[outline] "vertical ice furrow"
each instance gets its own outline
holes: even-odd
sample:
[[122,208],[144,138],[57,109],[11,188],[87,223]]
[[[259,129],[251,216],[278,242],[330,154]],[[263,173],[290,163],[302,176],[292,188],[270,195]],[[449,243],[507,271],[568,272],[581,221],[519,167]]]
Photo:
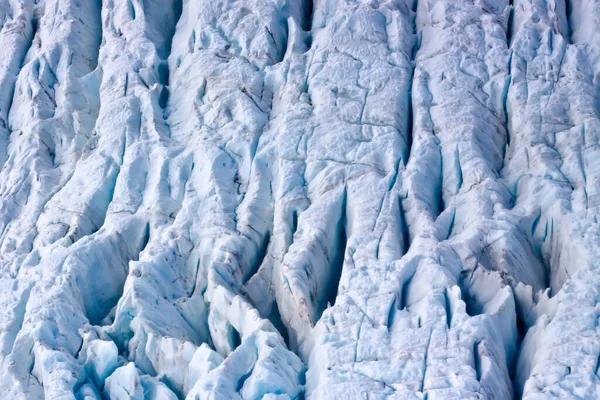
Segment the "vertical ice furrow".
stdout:
[[[337,233],[335,228],[343,223],[345,190],[342,188],[322,197],[320,203],[312,205],[300,215],[298,222],[299,228],[295,235],[294,241],[283,259],[282,264],[275,267],[274,276],[275,295],[279,310],[290,334],[291,347],[294,349],[305,340],[311,329],[316,323],[320,315],[319,310],[328,297],[327,289],[332,285],[337,285],[337,282],[332,282],[336,242]],[[326,214],[331,220],[322,218]]]
[[[424,364],[420,385],[408,386],[412,391],[424,391],[429,398],[465,397],[474,392],[496,394],[503,398],[513,396],[508,367],[515,354],[516,329],[514,300],[503,274],[516,281],[524,280],[538,285],[540,270],[529,271],[530,249],[525,243],[515,254],[501,255],[502,244],[519,242],[521,236],[504,210],[510,205],[510,194],[499,179],[505,145],[506,125],[503,103],[508,75],[509,54],[506,43],[510,12],[508,2],[499,4],[486,3],[483,7],[461,2],[419,2],[417,12],[417,31],[420,37],[413,84],[413,135],[411,157],[404,178],[405,199],[403,203],[411,233],[411,248],[395,267],[400,271],[414,270],[408,287],[403,286],[406,311],[396,314],[396,325],[406,324],[405,332],[413,336],[428,328],[433,333],[429,345],[420,347],[424,358],[411,360],[411,365]],[[490,374],[473,367],[475,343],[480,343],[490,355]],[[454,374],[461,376],[458,380],[444,381],[445,377]],[[432,282],[430,276],[441,276],[445,277]],[[465,337],[460,343],[455,340],[456,335]],[[475,211],[467,204],[479,204]],[[399,348],[412,342],[407,339]]]
[[[568,10],[569,24],[571,33],[570,37],[572,44],[585,44],[589,46],[591,51],[596,53],[595,56],[598,57],[598,52],[600,41],[600,34],[598,30],[600,26],[600,3],[596,0],[568,0]],[[594,61],[598,62],[597,57]]]
[[[288,33],[282,31],[282,18],[298,19],[299,5],[294,3],[283,9],[271,1],[262,1],[247,9],[234,2],[204,3],[186,2],[174,37],[172,51],[169,56],[170,76],[170,93],[165,112],[170,126],[170,139],[183,149],[180,157],[189,159],[192,166],[187,175],[181,206],[174,220],[158,228],[139,262],[132,264],[134,271],[127,280],[123,297],[116,309],[115,323],[105,331],[124,345],[129,356],[146,371],[169,379],[177,391],[184,395],[195,382],[185,383],[182,374],[173,370],[155,349],[169,337],[174,337],[190,345],[208,342],[224,355],[256,364],[247,380],[260,379],[265,367],[247,357],[253,352],[251,342],[259,335],[276,329],[246,299],[241,286],[259,261],[258,257],[270,227],[268,210],[248,209],[250,213],[244,213],[241,204],[248,195],[264,195],[262,187],[255,193],[248,188],[257,145],[269,117],[273,87],[267,78],[285,52]],[[285,367],[283,373],[290,374],[291,382],[298,381],[301,368]],[[280,351],[287,352],[284,342],[274,334],[272,344]],[[168,326],[155,323],[164,314],[172,315]],[[231,379],[222,368],[214,371],[217,379]]]
[[[292,57],[288,77],[281,91],[302,106],[285,114],[276,122],[280,134],[274,137],[275,148],[273,166],[275,183],[282,180],[291,184],[274,186],[275,216],[287,222],[287,232],[295,231],[291,242],[283,237],[285,255],[274,259],[272,284],[279,313],[290,337],[289,342],[310,363],[307,378],[307,396],[345,397],[372,389],[376,393],[392,393],[393,389],[377,375],[387,366],[386,348],[377,349],[381,359],[376,372],[349,372],[353,362],[344,365],[334,361],[344,353],[342,343],[358,357],[375,358],[374,349],[363,350],[363,338],[387,331],[389,285],[376,288],[377,276],[385,275],[391,261],[401,256],[403,243],[396,180],[406,160],[408,136],[408,95],[411,72],[412,28],[410,10],[403,4],[370,5],[341,2],[335,8],[326,2],[316,2],[314,6],[311,48],[303,55],[302,45],[297,49],[298,55]],[[342,248],[336,226],[343,223],[345,213],[347,240],[340,283],[331,267],[333,260]],[[320,309],[331,293],[332,284],[337,286],[336,301],[320,315]],[[348,323],[337,324],[347,316],[356,321],[362,333],[354,331]],[[302,207],[295,223],[292,210],[297,210],[295,203]],[[357,378],[356,385],[343,378],[351,374]],[[364,308],[369,299],[376,305]],[[291,73],[300,71],[306,78]]]
[[[580,67],[582,71],[595,87],[595,95],[592,89],[591,94],[595,99],[590,104],[586,100],[586,107],[595,107],[595,115],[600,115],[600,1],[570,0],[570,19],[572,30],[571,40],[576,45],[583,48],[582,52],[589,58],[589,67]],[[596,146],[600,128],[600,124],[597,117],[595,120],[585,119],[581,122],[582,146],[580,151],[581,163],[581,168],[585,181],[584,193],[580,197],[584,198],[586,207],[594,207],[598,205],[598,194],[600,190],[600,184],[593,179],[588,182],[586,178],[588,174],[591,178],[597,173],[599,166],[595,159]]]
[[[407,139],[407,152],[404,157],[404,163],[405,169],[409,162],[409,158],[412,153],[414,127],[415,121],[414,122],[415,117],[413,99],[413,92],[412,83],[414,80],[415,69],[414,71],[414,65],[411,71],[410,83],[411,82],[408,93],[408,124],[406,129]],[[412,33],[414,38],[412,42],[412,48],[410,57],[411,61],[414,64],[415,57],[420,45],[420,41],[414,36],[416,33],[416,12],[418,1],[413,1],[411,6],[407,1],[411,11],[410,15],[412,23]],[[408,244],[410,242],[410,233],[407,229],[405,238]]]
[[[39,237],[40,246],[60,241],[67,245],[95,232],[104,224],[108,214],[123,212],[135,213],[144,200],[142,196],[148,179],[150,153],[155,152],[157,159],[166,158],[167,151],[149,143],[162,143],[168,136],[168,129],[163,121],[159,98],[164,88],[163,68],[164,64],[154,47],[154,40],[161,46],[170,41],[170,37],[159,40],[155,30],[165,29],[164,34],[169,34],[168,24],[175,26],[174,10],[158,23],[144,14],[151,8],[147,5],[146,9],[141,9],[135,21],[122,7],[104,9],[103,14],[105,27],[101,59],[102,84],[99,89],[104,102],[101,107],[94,131],[88,143],[80,166],[65,186],[49,203],[39,221],[44,231]],[[136,54],[136,46],[148,47],[149,52],[147,61]],[[97,173],[90,182],[88,174],[89,169]],[[129,63],[125,72],[121,67],[125,62]],[[89,189],[80,191],[85,182]],[[130,43],[126,38],[131,35]],[[127,86],[127,95],[123,95]]]
[[[122,197],[123,180],[133,183],[132,191],[138,190],[140,160],[150,158],[148,146],[135,143],[142,136],[159,143],[162,137],[168,137],[162,118],[162,111],[158,106],[160,74],[156,70],[160,65],[159,59],[146,56],[146,68],[134,63],[138,46],[144,46],[143,19],[139,17],[137,26],[119,18],[119,10],[112,9],[108,4],[102,11],[105,27],[119,27],[120,33],[105,28],[99,64],[102,74],[101,98],[108,101],[101,106],[94,137],[88,143],[71,179],[52,199],[37,224],[41,235],[36,247],[26,260],[26,268],[20,272],[21,280],[34,279],[38,281],[29,300],[23,332],[32,324],[38,324],[43,328],[32,336],[18,335],[12,354],[4,361],[9,362],[33,351],[34,375],[43,385],[47,396],[69,395],[87,378],[75,359],[78,355],[76,345],[83,342],[78,330],[83,327],[90,329],[88,322],[97,323],[107,314],[119,298],[130,260],[136,259],[148,240],[148,225],[143,216],[121,217],[119,207],[131,209],[131,201]],[[47,60],[53,63],[52,73],[60,77],[64,68],[71,80],[86,74],[78,58],[92,66],[95,56],[79,49],[74,50],[74,55],[63,49],[62,53],[51,53]],[[123,66],[128,64],[136,73],[130,74],[128,98],[120,99],[122,91],[118,86]],[[100,10],[82,12],[68,2],[59,2],[60,12],[70,11],[69,7],[73,7],[77,13],[91,17],[100,15]],[[54,329],[61,334],[54,338],[44,334],[44,329]],[[127,45],[122,34],[134,36],[138,41]],[[99,44],[100,40],[95,36],[101,31],[99,22],[91,32]],[[68,60],[64,63],[56,61],[55,54],[63,54]],[[78,45],[85,46],[80,29],[75,31],[78,35]],[[104,224],[104,229],[93,237],[87,236]],[[24,382],[33,378],[27,374],[18,378]],[[125,122],[122,132],[113,128]],[[46,15],[54,9],[46,4]],[[94,46],[87,46],[86,51],[95,52]],[[61,90],[55,91],[61,104]],[[110,202],[113,210],[106,215]],[[56,283],[57,277],[61,277],[62,283]],[[96,90],[92,84],[87,90]],[[37,305],[44,304],[44,311]],[[65,43],[72,41],[67,37]]]
[[15,3],[16,7],[8,3],[3,3],[0,12],[3,22],[0,37],[0,46],[5,50],[5,54],[0,64],[0,153],[0,165],[4,165],[6,160],[10,133],[8,117],[14,96],[15,84],[27,52],[31,46],[35,33],[37,23],[33,18],[33,2],[29,1]]
[[[305,182],[305,178],[306,174],[301,169],[302,163],[290,159],[288,164],[286,159],[281,163],[283,168],[286,164],[291,167],[292,167],[289,174],[281,174],[284,176],[282,178],[286,176],[293,177],[294,182],[291,186],[291,193],[296,193],[288,196],[285,194],[289,194],[286,188],[282,188],[284,196],[280,197],[277,193],[276,195],[276,199],[281,199],[286,198],[290,200],[291,206],[286,206],[284,202],[284,205],[281,210],[290,210],[289,214],[293,214],[286,218],[288,223],[292,230],[295,230],[294,227],[297,224],[299,225],[303,223],[300,222],[301,218],[298,217],[294,218],[294,215],[298,215],[296,210],[306,208],[305,203],[301,194],[302,190],[298,190],[293,187],[300,188],[304,186],[301,182]],[[296,145],[296,151],[302,152],[307,146],[306,139],[299,138],[301,139],[294,141],[294,143],[299,143],[299,145]],[[295,164],[301,167],[299,172],[293,171]],[[289,230],[281,232],[284,237],[289,235]],[[394,247],[390,245],[382,247],[387,251],[392,251],[388,248]],[[280,144],[287,145],[287,140],[279,140]],[[275,229],[273,229],[274,235],[279,231],[275,225]],[[226,279],[226,275],[219,274],[221,279]],[[284,243],[289,243],[289,238],[284,238]],[[390,184],[387,181],[384,187],[389,188]],[[375,253],[375,246],[370,246],[371,250]],[[399,207],[391,207],[389,208],[397,211]],[[377,205],[380,207],[382,202],[377,201]],[[239,349],[243,348],[245,342],[242,343]],[[268,185],[271,187],[277,188],[277,185]],[[259,270],[259,274],[265,270],[261,268]],[[244,225],[238,223],[238,227],[243,227]],[[370,229],[372,229],[372,224],[368,223]],[[274,239],[273,243],[277,243],[278,239]],[[337,164],[345,165],[344,161]],[[302,84],[302,82],[295,82],[295,84]],[[303,122],[299,120],[297,123],[300,124]],[[238,350],[236,349],[233,354],[235,354]],[[287,139],[287,137],[282,137],[282,139]],[[398,165],[395,161],[393,165]],[[297,223],[293,222],[297,219],[298,221]],[[217,297],[213,295],[213,300]],[[215,304],[210,304],[212,308]],[[294,134],[293,129],[290,133]],[[275,129],[274,131],[275,135],[277,132]],[[286,122],[290,123],[290,119]],[[275,221],[277,221],[277,217],[276,215]],[[216,290],[215,293],[219,293]],[[257,166],[256,162],[254,165]],[[299,205],[294,205],[294,203]],[[334,162],[334,166],[336,165]],[[327,161],[330,162],[334,161]]]
[[[277,73],[273,78],[274,82],[285,81],[274,93],[272,110],[268,127],[262,137],[253,164],[253,169],[257,179],[253,179],[247,198],[251,199],[247,205],[242,205],[249,210],[257,210],[246,214],[261,215],[257,211],[269,204],[268,213],[272,213],[272,217],[264,215],[265,220],[272,218],[271,245],[265,259],[257,272],[245,285],[244,291],[263,316],[272,316],[274,324],[278,325],[289,344],[287,329],[283,324],[278,306],[275,302],[276,293],[274,286],[275,269],[283,263],[284,258],[295,239],[299,223],[299,217],[310,205],[305,184],[307,135],[312,129],[305,123],[313,111],[309,96],[306,92],[307,58],[306,54],[308,35],[298,25],[290,24],[288,52]],[[292,111],[287,107],[290,103],[296,104]],[[252,221],[246,221],[242,226]]]
[[600,98],[599,8],[596,0],[411,1],[333,0],[254,1],[66,0],[0,0],[0,45],[7,55],[0,62],[0,151],[0,329],[0,397],[17,398],[314,398],[479,398],[598,397],[599,312],[598,245]]
[[[511,120],[511,147],[507,155],[507,164],[503,173],[516,195],[515,213],[540,214],[536,209],[540,205],[541,213],[532,236],[534,248],[539,249],[544,263],[549,266],[549,277],[551,289],[555,294],[565,281],[564,268],[552,255],[560,253],[562,239],[552,240],[557,235],[552,231],[548,234],[547,227],[567,213],[587,208],[589,194],[594,192],[593,182],[586,182],[586,159],[582,165],[580,153],[584,156],[590,152],[586,139],[590,140],[598,129],[598,118],[595,111],[595,91],[592,77],[589,73],[589,61],[582,48],[568,45],[561,35],[552,32],[553,26],[565,16],[556,15],[553,19],[540,19],[544,12],[542,5],[531,6],[526,2],[521,2],[514,15],[523,21],[513,40],[512,77],[508,101]],[[550,79],[542,79],[542,70],[530,78],[529,69],[540,69],[544,62],[551,62],[548,66]],[[537,48],[531,49],[530,37],[537,37]],[[578,85],[577,93],[570,88],[573,84]],[[524,172],[522,166],[526,161],[528,167]],[[547,196],[551,191],[555,196]]]
[[516,191],[517,197],[513,212],[526,220],[535,221],[532,226],[532,242],[547,267],[551,299],[546,295],[527,294],[520,288],[518,297],[530,325],[520,350],[515,379],[517,393],[527,398],[550,392],[560,397],[580,396],[595,397],[598,391],[598,379],[592,378],[597,352],[587,350],[598,346],[594,308],[598,302],[595,295],[598,285],[595,263],[598,236],[596,195],[598,182],[587,178],[594,174],[597,151],[597,138],[600,127],[597,98],[597,53],[594,49],[595,34],[588,28],[594,25],[595,9],[591,3],[568,2],[571,45],[565,42],[562,21],[567,19],[567,12],[559,3],[520,1],[515,8],[515,18],[520,21],[513,39],[512,79],[508,97],[512,139],[509,160],[503,174]]
[[[54,22],[55,14],[77,16],[84,6],[68,2],[47,2],[41,7],[29,6],[29,12],[37,14],[32,17],[40,25],[17,79],[15,95],[10,97],[11,107],[2,110],[7,115],[5,127],[12,131],[8,148],[9,155],[2,172],[4,183],[16,185],[9,189],[6,185],[2,187],[3,242],[3,275],[17,275],[19,268],[32,248],[32,242],[36,235],[35,223],[48,197],[61,186],[76,162],[81,145],[79,135],[86,135],[85,129],[81,130],[76,123],[86,124],[87,114],[93,113],[93,106],[80,99],[86,89],[79,78],[93,69],[86,56],[95,51],[99,45],[95,31],[99,10],[94,10],[94,4],[83,18]],[[30,344],[23,343],[23,334],[30,322],[23,304],[21,332],[14,332],[16,337],[12,349],[3,349],[2,365],[5,371],[3,387],[7,388],[7,397],[13,397],[20,393],[33,396],[40,395],[41,388],[39,380],[30,373],[33,363]],[[62,383],[47,385],[49,393],[61,392]],[[58,375],[62,369],[73,365],[69,360],[64,364],[53,371]],[[3,319],[11,320],[15,316],[3,309]],[[31,283],[27,277],[21,275],[22,286],[27,286]],[[15,358],[26,360],[21,365],[14,363]],[[40,360],[36,373],[44,369]],[[27,305],[37,302],[30,296]],[[35,298],[36,290],[31,289]],[[25,14],[17,14],[20,19]]]
[[[57,13],[78,14],[84,6],[68,2],[63,3],[49,2],[44,5],[44,16],[39,19],[39,28],[19,76],[7,121],[11,133],[8,159],[2,172],[4,185],[1,189],[4,200],[0,209],[2,217],[2,239],[5,257],[5,269],[14,274],[26,254],[32,250],[33,242],[37,234],[36,221],[47,201],[67,180],[81,152],[82,144],[89,132],[85,129],[90,127],[88,121],[93,118],[95,104],[89,104],[85,99],[86,85],[83,76],[91,72],[95,52],[100,43],[94,29],[99,25],[99,10],[93,5],[85,18],[73,23],[65,21],[53,27],[53,16]],[[73,42],[73,37],[78,37],[81,42]]]
[[[411,192],[412,196],[404,195],[403,204],[412,242],[415,237],[437,235],[433,230],[433,221],[445,207],[442,198],[442,178],[441,174],[442,158],[439,140],[436,136],[436,130],[429,111],[431,106],[432,96],[428,88],[429,75],[416,67],[413,77],[412,102],[413,118],[412,141],[410,160],[404,173],[403,188],[404,193]],[[434,184],[426,184],[430,181]]]
[[[398,168],[397,160],[406,153],[407,120],[404,113],[407,108],[406,98],[408,77],[406,71],[412,43],[402,35],[410,31],[408,9],[390,7],[370,13],[364,5],[354,7],[346,5],[333,20],[343,21],[346,14],[350,19],[337,28],[337,23],[331,22],[322,30],[317,26],[313,32],[312,53],[308,81],[308,91],[314,108],[315,126],[308,140],[308,150],[316,155],[315,161],[308,153],[307,172],[311,180],[316,180],[319,174],[326,178],[325,188],[311,188],[314,184],[307,181],[312,208],[319,208],[330,187],[340,186],[347,180],[359,180],[371,177],[377,181],[387,181],[385,191],[374,189],[377,194],[370,203],[364,200],[363,193],[356,192],[356,208],[376,211],[373,215],[353,227],[349,219],[348,234],[349,243],[361,236],[367,224],[372,228],[377,218],[377,210],[383,202],[383,196],[390,186],[388,174]],[[382,43],[381,61],[364,63],[365,59],[358,46],[341,40],[331,44],[326,42],[329,36],[335,34],[343,37],[355,31],[354,24],[369,26],[372,37],[362,36],[353,39]],[[392,152],[380,158],[385,164],[367,158],[363,161],[355,158],[368,154],[365,150],[376,143],[387,141],[390,128],[402,133],[397,142],[390,142]],[[384,95],[380,88],[388,78],[397,82],[398,102],[394,104],[384,101],[380,101],[381,111],[372,106]],[[334,124],[323,118],[338,112],[341,124],[349,124],[350,137],[336,139],[336,135],[323,135],[324,130],[331,130]],[[333,78],[336,64],[348,75],[336,84]],[[316,5],[315,14],[322,18],[329,12],[324,5]],[[381,80],[369,80],[374,71],[381,71],[385,74]],[[335,226],[338,210],[326,211],[331,221]],[[353,162],[365,165],[365,171],[360,167],[354,169],[350,166]],[[391,22],[386,30],[380,29],[384,19]],[[318,251],[327,256],[331,255],[333,248]],[[390,69],[386,70],[381,63],[387,58]],[[330,140],[342,141],[343,145],[333,146]],[[299,230],[305,225],[301,214],[299,220]],[[332,154],[326,157],[319,149],[325,149]],[[301,263],[296,263],[290,271],[301,268]],[[368,241],[379,242],[375,236]],[[389,115],[385,115],[382,110],[389,110]],[[353,229],[357,237],[351,238]],[[308,233],[308,240],[314,234]],[[281,314],[286,319],[286,312]]]

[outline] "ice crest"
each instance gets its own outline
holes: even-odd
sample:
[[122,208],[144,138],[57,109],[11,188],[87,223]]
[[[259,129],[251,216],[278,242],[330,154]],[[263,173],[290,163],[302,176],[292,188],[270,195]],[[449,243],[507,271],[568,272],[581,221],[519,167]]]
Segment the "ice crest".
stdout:
[[0,398],[13,399],[338,399],[599,398],[600,223],[600,0],[245,0],[0,0]]

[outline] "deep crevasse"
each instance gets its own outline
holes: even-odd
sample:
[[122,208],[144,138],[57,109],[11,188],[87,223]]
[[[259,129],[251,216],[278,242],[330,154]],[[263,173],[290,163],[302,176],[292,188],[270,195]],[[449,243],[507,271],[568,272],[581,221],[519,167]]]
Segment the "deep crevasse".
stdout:
[[123,0],[0,0],[0,253],[0,392],[2,398],[152,399],[367,398],[596,398],[598,393],[600,275],[597,270],[600,108],[600,3],[596,0],[377,1],[323,0]]

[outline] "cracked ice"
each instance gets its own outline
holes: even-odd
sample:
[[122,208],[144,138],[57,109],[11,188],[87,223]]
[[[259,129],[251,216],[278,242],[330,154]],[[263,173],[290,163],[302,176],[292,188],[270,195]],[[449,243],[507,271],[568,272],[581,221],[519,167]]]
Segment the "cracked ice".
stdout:
[[4,399],[508,399],[599,398],[600,387],[600,0],[0,0],[0,397]]

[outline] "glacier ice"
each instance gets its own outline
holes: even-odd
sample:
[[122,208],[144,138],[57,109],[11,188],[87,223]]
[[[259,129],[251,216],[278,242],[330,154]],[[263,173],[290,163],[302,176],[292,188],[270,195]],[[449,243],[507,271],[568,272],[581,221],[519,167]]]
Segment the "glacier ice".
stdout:
[[0,0],[0,398],[13,399],[482,399],[596,398],[600,396],[600,223],[600,0]]

